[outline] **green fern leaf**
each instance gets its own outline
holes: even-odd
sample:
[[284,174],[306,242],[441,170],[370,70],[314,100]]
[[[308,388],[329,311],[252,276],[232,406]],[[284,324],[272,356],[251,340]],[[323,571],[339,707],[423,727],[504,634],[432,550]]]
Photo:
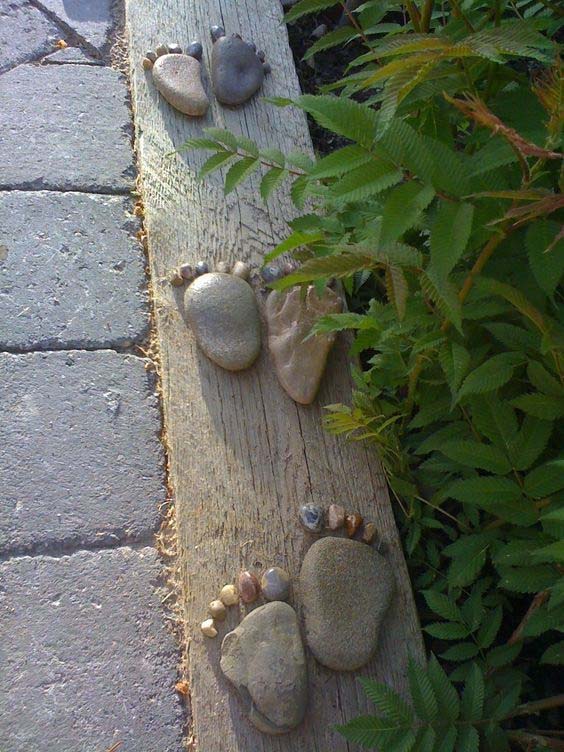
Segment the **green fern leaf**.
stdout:
[[564,416],[564,399],[553,397],[539,393],[534,393],[530,394],[525,394],[511,400],[510,404],[528,414],[543,420],[551,420]]
[[367,678],[360,678],[359,680],[367,697],[378,709],[382,714],[393,721],[399,727],[409,726],[413,721],[413,712],[397,693],[387,685]]
[[343,735],[348,741],[354,742],[366,748],[381,747],[392,750],[400,749],[409,752],[415,742],[415,736],[412,731],[407,731],[408,739],[411,734],[412,741],[411,746],[405,745],[400,748],[397,743],[398,739],[402,741],[406,733],[390,720],[373,716],[362,716],[354,719],[343,726],[336,726],[337,731]]
[[397,240],[417,222],[422,212],[434,198],[434,189],[429,185],[421,185],[411,180],[396,187],[389,193],[382,211],[382,222],[380,234],[380,242],[385,245]]
[[314,13],[331,7],[337,4],[337,0],[301,0],[297,3],[285,14],[284,19],[286,23],[290,23],[300,18],[305,15]]
[[438,703],[429,677],[424,669],[410,657],[408,664],[408,674],[411,696],[414,707],[417,714],[420,719],[431,722],[437,718],[438,714]]
[[433,590],[427,590],[422,593],[429,607],[433,611],[441,617],[450,621],[458,622],[462,623],[464,621],[461,611],[454,601],[446,595]]
[[461,258],[466,248],[471,232],[474,209],[472,205],[467,203],[456,203],[443,201],[439,207],[431,229],[430,247],[431,251],[431,267],[439,278],[446,278]]
[[253,157],[245,157],[231,166],[226,175],[224,192],[226,196],[231,192],[254,171],[259,167],[259,160]]
[[461,306],[457,295],[454,289],[450,283],[446,281],[440,281],[435,278],[432,273],[427,271],[422,273],[420,277],[421,288],[425,296],[432,301],[445,319],[451,322],[461,333]]
[[333,177],[347,173],[360,166],[372,161],[375,157],[364,149],[356,145],[349,145],[333,152],[319,160],[309,174],[311,178],[320,179]]
[[265,257],[265,262],[270,262],[277,258],[281,255],[300,247],[312,245],[324,239],[324,234],[319,232],[314,232],[310,233],[294,230],[289,237],[282,241],[270,252]]
[[459,718],[460,710],[460,704],[458,694],[434,655],[431,655],[428,666],[427,672],[439,706],[439,716],[450,721],[455,721]]
[[260,188],[261,196],[265,202],[270,196],[284,181],[288,175],[288,171],[279,167],[272,167],[262,178]]
[[504,454],[497,447],[468,440],[451,440],[443,443],[439,448],[440,452],[454,461],[460,464],[470,467],[483,469],[498,474],[507,474],[511,469],[511,465]]
[[198,176],[200,179],[220,168],[233,159],[235,155],[230,152],[221,151],[208,158],[200,170]]
[[316,322],[312,328],[312,334],[316,334],[336,332],[347,330],[369,329],[376,328],[375,322],[365,315],[347,312],[347,313],[334,314],[323,316],[320,320]]
[[225,151],[225,146],[215,140],[198,137],[188,139],[184,144],[183,144],[176,149],[177,153],[191,149],[203,149],[217,151]]
[[346,201],[356,201],[370,197],[390,187],[402,179],[402,173],[392,164],[386,161],[373,161],[361,166],[348,173],[331,187],[331,192],[334,197]]
[[305,262],[299,270],[279,280],[271,285],[274,289],[283,290],[294,285],[319,279],[323,280],[331,277],[345,277],[355,272],[370,268],[375,265],[373,257],[359,254],[338,254],[311,259]]
[[480,744],[478,731],[472,726],[466,726],[459,729],[457,738],[456,747],[457,752],[479,752],[479,748]]
[[564,640],[554,644],[547,648],[542,655],[540,661],[542,663],[554,665],[564,665]]
[[544,62],[551,62],[551,52],[554,48],[550,41],[536,30],[533,24],[527,21],[513,19],[504,21],[498,26],[470,34],[460,42],[460,46],[465,46],[471,49],[477,54],[495,62],[501,63],[505,62],[504,55],[516,55],[526,57],[531,57]]
[[457,480],[447,486],[441,493],[443,498],[454,498],[466,504],[480,508],[500,518],[518,525],[526,526],[534,524],[538,518],[538,514],[533,505],[522,496],[520,486],[509,478],[489,476],[482,476]]
[[564,486],[564,460],[558,459],[546,463],[534,469],[525,477],[524,486],[525,493],[534,498],[542,498],[561,490]]
[[488,359],[474,370],[466,377],[459,390],[456,401],[459,402],[462,397],[475,394],[481,394],[494,391],[509,381],[513,375],[514,368],[523,362],[523,355],[519,353],[505,352],[494,356]]
[[485,690],[484,678],[482,672],[477,664],[473,662],[467,676],[461,702],[461,719],[468,721],[480,721],[483,713]]

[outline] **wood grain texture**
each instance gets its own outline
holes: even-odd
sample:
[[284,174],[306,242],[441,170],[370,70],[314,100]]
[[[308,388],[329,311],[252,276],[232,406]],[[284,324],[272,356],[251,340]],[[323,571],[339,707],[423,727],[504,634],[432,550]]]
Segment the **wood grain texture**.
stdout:
[[[272,198],[266,208],[259,198],[255,179],[225,199],[220,175],[199,183],[194,176],[207,156],[192,151],[170,156],[170,152],[207,125],[221,126],[254,139],[262,147],[311,151],[311,143],[304,114],[275,108],[256,98],[241,109],[229,109],[216,105],[207,74],[203,82],[213,103],[205,119],[192,120],[175,112],[158,94],[140,64],[143,53],[163,41],[185,45],[198,37],[204,45],[203,70],[209,70],[211,48],[208,27],[217,22],[229,32],[239,32],[265,50],[274,70],[263,86],[264,95],[295,96],[299,88],[278,0],[127,0],[127,23],[132,64],[132,92],[158,332],[162,360],[165,421],[170,449],[170,479],[175,492],[185,590],[185,611],[190,635],[189,660],[192,729],[199,752],[343,752],[350,748],[332,727],[369,709],[357,680],[358,675],[376,677],[405,692],[407,654],[423,657],[422,641],[405,564],[379,461],[370,448],[332,437],[321,429],[322,405],[349,400],[351,389],[346,345],[342,340],[335,349],[315,405],[299,407],[279,387],[265,348],[253,369],[235,375],[217,368],[200,353],[183,318],[184,289],[170,287],[165,278],[180,261],[241,259],[258,266],[266,252],[287,233],[286,221],[293,215],[290,200],[281,194]],[[221,637],[240,620],[240,612],[233,608],[216,641],[201,637],[198,627],[220,587],[235,577],[241,567],[257,570],[270,565],[284,566],[295,579],[311,539],[298,527],[297,507],[306,501],[339,502],[377,522],[397,578],[398,594],[386,620],[377,657],[357,675],[340,674],[324,669],[310,659],[310,703],[305,724],[286,736],[274,738],[260,734],[244,718],[241,705],[225,682],[219,667]],[[300,596],[295,587],[292,602],[300,610]]]

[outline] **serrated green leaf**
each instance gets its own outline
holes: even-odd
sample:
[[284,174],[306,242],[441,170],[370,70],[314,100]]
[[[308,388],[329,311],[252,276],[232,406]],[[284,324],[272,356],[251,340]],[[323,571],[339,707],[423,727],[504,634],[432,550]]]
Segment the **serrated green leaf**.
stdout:
[[540,662],[542,663],[556,665],[564,665],[564,641],[560,641],[550,646],[546,649],[541,657]]
[[431,272],[427,271],[421,273],[420,280],[421,288],[425,296],[431,300],[445,319],[450,322],[461,332],[461,308],[459,299],[452,285],[446,280],[438,280],[433,276]]
[[532,504],[522,496],[521,490],[518,484],[509,478],[482,476],[457,480],[447,486],[442,493],[443,498],[453,498],[466,504],[478,507],[498,517],[518,525],[529,525],[534,524],[538,517],[538,513]]
[[276,166],[283,167],[285,166],[285,156],[279,149],[273,148],[260,149],[260,155],[264,160],[272,163]]
[[343,26],[325,34],[310,47],[303,56],[303,60],[307,60],[313,57],[316,53],[353,40],[359,37],[358,31],[354,28],[350,26]]
[[523,356],[519,353],[506,352],[494,355],[472,371],[464,380],[458,393],[457,401],[466,396],[476,394],[481,394],[494,391],[509,381],[513,375],[514,369],[516,366],[523,362]]
[[297,106],[304,110],[314,118],[318,124],[366,148],[371,148],[373,144],[378,118],[377,112],[368,106],[343,97],[303,95],[296,100]]
[[359,680],[367,697],[378,709],[383,715],[390,719],[399,726],[405,726],[411,724],[413,720],[413,712],[397,693],[387,685],[367,678],[360,678]]
[[212,127],[204,128],[204,133],[211,138],[222,143],[230,149],[235,152],[237,151],[237,137],[228,130]]
[[255,142],[243,135],[240,135],[236,137],[237,139],[237,144],[241,151],[247,152],[251,156],[255,158],[259,158],[259,149]]
[[524,482],[524,489],[525,493],[534,498],[541,498],[561,490],[564,486],[564,460],[558,459],[546,463],[536,468],[526,475]]
[[433,590],[424,590],[423,595],[430,609],[443,618],[448,620],[463,623],[463,618],[460,609],[453,600],[446,595]]
[[466,681],[461,701],[461,718],[467,721],[477,721],[482,718],[484,703],[485,689],[484,678],[482,672],[477,664],[473,663],[470,668]]
[[277,281],[271,285],[273,289],[283,290],[295,285],[316,280],[322,280],[332,277],[341,278],[375,265],[372,257],[345,253],[311,259],[303,263],[299,270]]
[[360,716],[341,726],[336,726],[336,730],[343,735],[345,739],[356,743],[366,748],[387,747],[393,743],[397,745],[400,740],[402,752],[409,752],[415,742],[415,735],[410,730],[406,731],[401,730],[391,720],[372,716]]
[[431,655],[428,666],[427,672],[435,695],[439,706],[439,713],[441,717],[454,722],[458,719],[460,711],[460,704],[458,695],[455,688],[451,683],[434,655]]
[[415,752],[433,752],[436,740],[436,731],[430,726],[419,730],[414,748]]
[[549,587],[554,582],[555,576],[554,570],[548,565],[531,565],[527,567],[513,567],[504,569],[499,582],[499,586],[510,591],[521,593],[536,593]]
[[532,557],[535,561],[559,564],[564,564],[564,540],[560,540],[542,547],[536,550],[532,553]]
[[408,291],[408,284],[404,274],[401,268],[390,264],[385,266],[385,280],[386,292],[388,299],[395,307],[399,321],[403,320],[406,310]]
[[185,151],[192,148],[195,149],[202,149],[218,151],[225,151],[225,146],[215,140],[198,137],[188,139],[184,144],[183,144],[176,149],[177,152]]
[[561,398],[564,397],[564,388],[553,375],[548,372],[541,364],[536,361],[530,361],[527,370],[527,374],[534,387],[545,394]]
[[528,227],[525,240],[530,267],[537,282],[541,288],[548,296],[552,297],[561,280],[564,270],[564,240],[560,240],[549,250],[560,230],[558,222],[545,219],[538,219]]
[[435,622],[424,627],[424,631],[436,638],[444,640],[451,640],[464,639],[470,634],[470,630],[465,625],[452,622]]
[[[487,661],[488,665],[494,668],[500,668],[509,664],[512,663],[519,654],[522,648],[522,643],[516,643],[510,645],[506,644],[496,647],[490,650],[487,655]],[[507,703],[511,705],[510,710],[514,707],[511,703]]]
[[432,721],[436,719],[438,715],[438,703],[431,682],[427,673],[423,668],[410,657],[408,664],[408,673],[411,695],[414,707],[419,718],[426,721]]
[[497,447],[470,440],[453,440],[445,441],[439,448],[440,452],[454,461],[460,464],[470,467],[483,469],[498,474],[506,474],[511,470],[511,466],[507,458]]
[[523,636],[528,637],[536,637],[550,630],[557,630],[564,633],[564,603],[552,609],[546,604],[532,614],[523,629]]
[[380,242],[385,245],[397,240],[402,236],[404,232],[412,227],[421,215],[422,211],[430,204],[435,194],[434,189],[429,185],[422,186],[414,181],[410,181],[402,184],[392,189],[387,198],[382,211],[382,224],[380,234]]
[[479,651],[478,646],[473,643],[467,642],[463,642],[449,648],[441,654],[441,658],[447,661],[461,662],[466,661],[478,655]]
[[284,19],[286,23],[290,23],[306,15],[327,9],[337,4],[337,0],[301,0],[297,3],[285,14]]
[[431,249],[431,266],[438,278],[446,278],[461,258],[466,248],[471,233],[474,207],[469,203],[456,203],[443,201],[439,207],[431,229],[430,245]]
[[479,735],[477,730],[472,725],[459,728],[458,733],[456,747],[457,752],[479,752]]
[[335,151],[317,161],[314,167],[309,174],[311,178],[320,179],[333,177],[347,173],[360,166],[368,163],[374,160],[374,156],[364,149],[356,145],[349,145]]
[[495,338],[510,350],[519,351],[534,350],[538,348],[539,343],[537,335],[521,327],[502,322],[492,322],[482,324]]
[[265,202],[270,196],[284,181],[288,175],[288,171],[282,168],[274,167],[269,170],[262,178],[260,188],[261,196]]
[[388,188],[401,180],[403,174],[390,162],[372,160],[372,161],[353,170],[331,186],[331,192],[334,197],[344,201],[358,201],[374,195]]
[[454,394],[458,389],[462,380],[466,374],[470,363],[470,355],[466,349],[461,345],[455,342],[451,342],[446,344],[439,352],[439,361],[447,379],[451,392]]
[[447,574],[449,583],[453,586],[465,586],[474,581],[484,565],[488,549],[495,537],[495,533],[489,532],[487,533],[476,533],[472,535],[462,536],[456,541],[443,549],[443,554],[453,559]]
[[198,176],[200,179],[220,168],[233,159],[234,155],[229,152],[219,152],[209,157],[200,170]]
[[287,238],[282,241],[270,252],[265,257],[265,262],[272,261],[281,255],[297,248],[314,244],[324,239],[324,234],[320,232],[313,232],[311,233],[295,230]]
[[510,446],[510,456],[513,466],[516,470],[521,471],[529,469],[540,456],[547,446],[553,427],[553,422],[546,420],[542,420],[526,414],[520,430]]
[[290,191],[290,195],[293,202],[297,208],[302,209],[305,203],[309,186],[310,185],[308,176],[300,176],[293,181]]
[[436,746],[434,752],[454,752],[457,735],[457,730],[456,726],[450,725],[450,726],[441,728],[441,736],[440,736]]
[[551,420],[564,416],[564,399],[553,397],[539,393],[532,393],[519,396],[511,400],[510,404],[528,414],[540,419]]
[[483,621],[476,635],[476,640],[480,648],[485,649],[490,647],[498,633],[501,626],[503,615],[503,610],[501,606],[498,606],[494,609],[489,611]]
[[260,163],[258,159],[251,157],[246,157],[233,164],[228,171],[225,180],[224,194],[227,195],[231,192],[254,171],[259,167]]

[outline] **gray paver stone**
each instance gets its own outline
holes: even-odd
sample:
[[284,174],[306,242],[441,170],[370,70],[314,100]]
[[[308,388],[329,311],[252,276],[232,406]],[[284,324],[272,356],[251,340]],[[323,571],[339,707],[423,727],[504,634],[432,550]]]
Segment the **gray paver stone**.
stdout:
[[0,73],[26,61],[35,59],[47,53],[55,48],[55,43],[60,36],[57,27],[27,0],[3,0],[0,4]]
[[183,709],[174,688],[178,657],[173,638],[164,625],[159,599],[155,593],[160,567],[156,552],[148,547],[135,552],[127,547],[112,551],[81,552],[59,558],[39,557],[14,558],[0,565],[0,739],[0,748],[6,752],[102,752],[118,741],[123,741],[122,752],[182,752]]
[[0,463],[0,553],[42,552],[54,547],[109,545],[147,538],[159,523],[159,503],[164,499],[162,446],[159,440],[160,418],[153,377],[145,368],[146,360],[109,351],[66,351],[17,355],[0,353],[0,445],[3,457]]
[[57,19],[69,27],[84,39],[98,49],[103,49],[107,42],[112,26],[112,15],[111,10],[112,0],[39,0],[40,5],[55,15]]
[[127,88],[124,78],[116,71],[106,67],[85,65],[22,65],[0,76],[0,189],[49,189],[123,192],[132,189],[135,171],[130,140],[131,117],[127,102]]
[[0,246],[4,248],[0,264],[0,348],[18,350],[92,348],[120,346],[141,341],[146,334],[148,323],[143,251],[135,236],[140,224],[131,214],[132,206],[128,198],[69,192],[61,193],[49,191],[25,192],[0,192]]
[[91,57],[78,47],[67,46],[66,48],[60,49],[44,58],[42,62],[50,64],[74,64],[97,65],[104,65],[103,60]]

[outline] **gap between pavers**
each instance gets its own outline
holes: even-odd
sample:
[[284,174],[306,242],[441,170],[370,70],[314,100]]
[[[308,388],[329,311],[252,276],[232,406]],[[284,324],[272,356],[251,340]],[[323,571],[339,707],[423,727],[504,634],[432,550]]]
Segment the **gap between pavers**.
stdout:
[[110,351],[68,351],[24,354],[0,354],[0,444],[4,449],[4,459],[0,466],[0,556],[118,545],[125,542],[150,540],[162,520],[158,507],[165,501],[163,450],[160,440],[161,419],[155,388],[155,375],[146,369],[147,360]]
[[181,702],[175,691],[178,655],[174,637],[164,625],[162,606],[157,592],[162,570],[158,555],[152,547],[135,550],[120,548],[114,551],[80,552],[59,558],[41,556],[14,558],[0,565],[0,666],[0,749],[10,752],[103,752],[120,740],[123,752],[181,752],[184,715]]

